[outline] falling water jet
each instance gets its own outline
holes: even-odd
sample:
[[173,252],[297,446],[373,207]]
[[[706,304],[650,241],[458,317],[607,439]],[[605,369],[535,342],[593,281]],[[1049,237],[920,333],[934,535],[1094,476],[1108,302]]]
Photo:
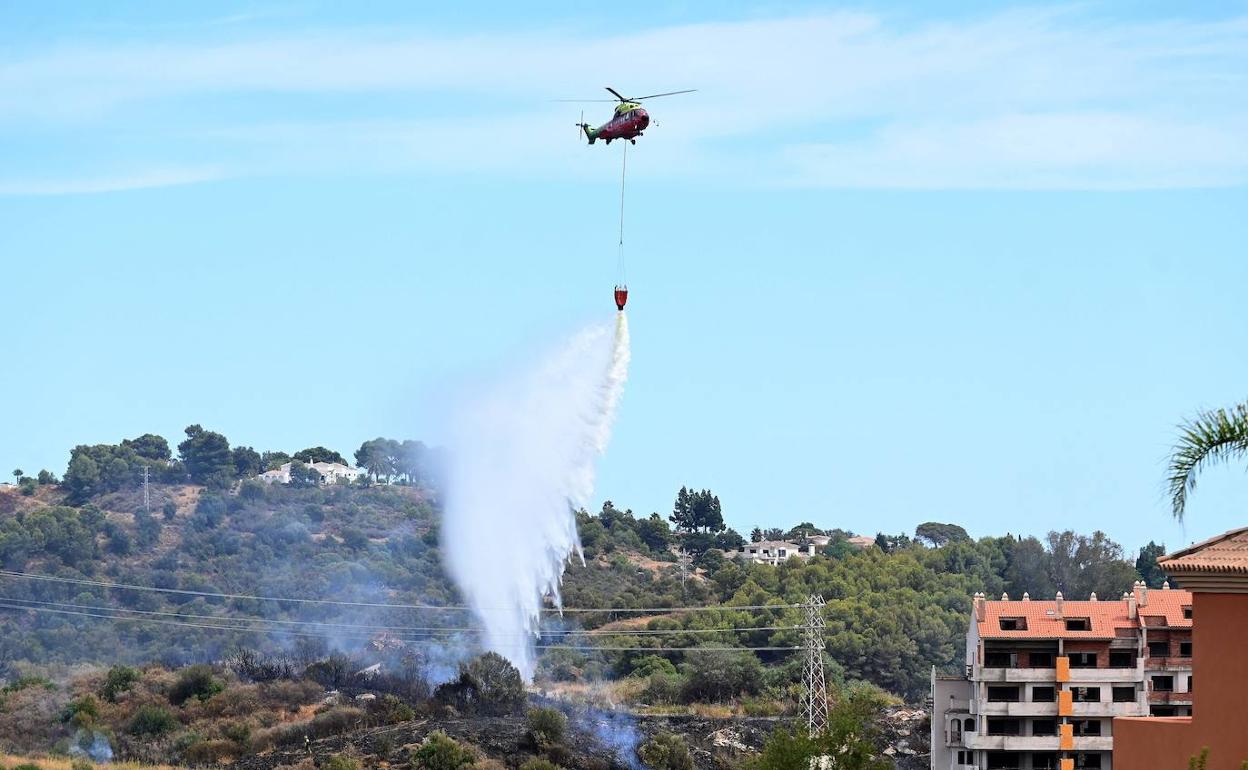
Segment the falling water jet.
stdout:
[[597,458],[605,451],[626,378],[630,356],[627,316],[619,311],[614,325],[591,325],[524,372],[509,377],[461,414],[452,433],[452,456],[441,541],[448,570],[480,622],[484,647],[508,658],[529,682],[535,666],[535,642],[544,596],[561,606],[560,589],[563,572],[569,558],[582,558],[574,511],[590,504]]

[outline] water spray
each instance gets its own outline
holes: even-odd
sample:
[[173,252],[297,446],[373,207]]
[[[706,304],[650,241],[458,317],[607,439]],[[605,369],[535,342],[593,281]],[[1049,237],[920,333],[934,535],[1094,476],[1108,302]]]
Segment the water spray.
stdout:
[[596,461],[606,449],[627,374],[630,355],[627,316],[619,311],[614,323],[589,326],[528,370],[505,380],[463,412],[456,424],[441,540],[449,573],[479,620],[484,647],[508,658],[530,682],[537,658],[534,646],[545,599],[561,607],[560,586],[568,559],[582,557],[574,511],[589,504],[593,491]]

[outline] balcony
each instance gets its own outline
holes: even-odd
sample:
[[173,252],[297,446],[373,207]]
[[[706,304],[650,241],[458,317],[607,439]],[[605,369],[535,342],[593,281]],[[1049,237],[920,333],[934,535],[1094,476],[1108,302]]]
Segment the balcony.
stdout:
[[1138,663],[1137,666],[1128,668],[1087,668],[1071,667],[1068,682],[1076,686],[1088,683],[1134,683],[1144,681],[1144,667]]
[[1192,705],[1193,699],[1193,692],[1153,691],[1148,692],[1148,702],[1152,704],[1175,705]]
[[1054,702],[1013,702],[985,701],[978,704],[979,708],[978,714],[986,716],[1058,716],[1058,704]]
[[1169,657],[1151,657],[1146,660],[1145,665],[1147,669],[1151,671],[1162,670],[1188,670],[1192,669],[1192,658],[1189,656],[1184,657],[1180,656],[1171,656]]
[[1113,740],[1111,736],[1073,736],[1073,751],[1079,752],[1102,751],[1112,751],[1113,745]]
[[[1143,658],[1135,667],[1103,668],[1063,667],[1060,676],[1058,668],[1015,668],[974,666],[972,676],[974,680],[989,683],[1038,683],[1061,682],[1082,683],[1141,682],[1144,677]],[[1169,660],[1187,660],[1186,667],[1191,668],[1190,659],[1168,659]]]
[[1138,715],[1139,709],[1137,702],[1084,702],[1074,701],[1071,705],[1070,713],[1065,715],[1076,717],[1113,717]]
[[1027,668],[985,667],[976,665],[973,672],[973,678],[978,681],[994,683],[1056,682],[1056,668]]
[[979,750],[1002,751],[1059,751],[1059,736],[1018,736],[996,735],[983,735],[973,732],[964,733],[964,743],[967,748]]

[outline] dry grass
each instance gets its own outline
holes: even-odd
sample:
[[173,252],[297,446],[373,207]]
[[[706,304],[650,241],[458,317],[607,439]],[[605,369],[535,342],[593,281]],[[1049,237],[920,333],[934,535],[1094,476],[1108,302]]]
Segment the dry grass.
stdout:
[[[23,764],[33,765],[45,770],[71,770],[71,762],[69,758],[58,757],[54,758],[29,756],[24,757],[5,754],[0,756],[0,763],[7,767],[13,767]],[[111,770],[184,770],[180,767],[168,765],[144,765],[127,762],[117,762],[98,766],[107,767]]]

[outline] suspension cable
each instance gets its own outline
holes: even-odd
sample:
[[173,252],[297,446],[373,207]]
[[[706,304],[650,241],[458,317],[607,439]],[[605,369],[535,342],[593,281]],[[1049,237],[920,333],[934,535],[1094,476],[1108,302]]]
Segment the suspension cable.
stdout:
[[[332,634],[292,630],[222,625],[150,618],[129,618],[83,611],[13,605],[0,602],[0,609],[59,614],[122,622],[143,623],[257,634],[281,634],[305,637],[342,638],[351,634]],[[589,645],[547,644],[536,644],[534,649],[558,649],[588,651],[667,651],[694,652],[726,649],[723,647],[680,647],[664,646],[642,647],[624,647]],[[791,651],[803,648],[787,646],[734,646],[727,649],[759,651]]]
[[[226,599],[233,599],[287,603],[394,609],[470,612],[490,611],[513,612],[515,608],[499,607],[484,607],[476,608],[461,604],[449,605],[391,603],[270,596],[156,587],[40,574],[0,569],[0,577],[99,587],[109,589],[129,590]],[[770,610],[792,609],[806,606],[798,602],[752,605],[711,605],[672,607],[608,607],[600,608],[584,607],[540,608],[542,613],[649,613]]]
[[625,188],[627,161],[628,144],[626,141],[623,145],[620,202],[619,233],[617,276],[621,286],[626,286],[627,280],[624,258],[624,238]]

